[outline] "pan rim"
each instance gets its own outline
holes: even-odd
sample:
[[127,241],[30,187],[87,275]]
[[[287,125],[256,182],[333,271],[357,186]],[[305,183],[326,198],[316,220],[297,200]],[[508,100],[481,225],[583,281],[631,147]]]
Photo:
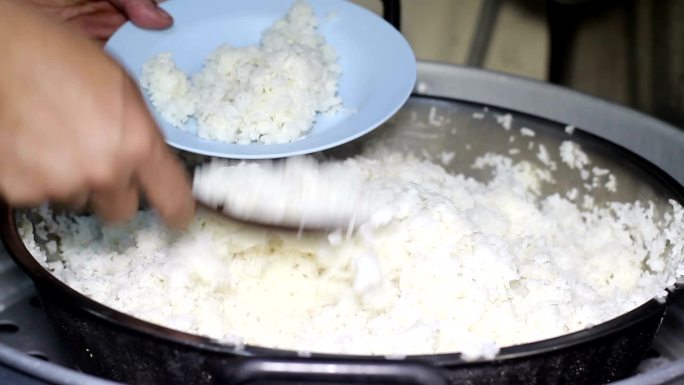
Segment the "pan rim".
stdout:
[[[100,319],[117,328],[123,328],[131,332],[201,350],[230,354],[246,357],[257,356],[297,357],[299,353],[293,350],[278,349],[249,344],[238,345],[191,333],[183,332],[152,323],[111,308],[84,295],[62,282],[41,265],[26,248],[18,232],[15,219],[15,209],[0,201],[0,236],[13,260],[24,270],[36,286],[48,286],[51,295],[70,299],[62,304]],[[628,328],[653,315],[666,309],[675,292],[681,291],[680,287],[666,288],[670,293],[664,300],[652,299],[630,311],[600,324],[581,330],[555,337],[502,348],[494,360],[463,360],[460,353],[449,353],[410,355],[405,356],[404,360],[426,362],[440,366],[470,367],[531,357],[572,348],[579,345],[607,337]],[[618,152],[651,176],[669,192],[674,195],[673,199],[684,205],[684,187],[671,176],[648,160],[620,145],[590,132],[582,131],[582,135],[588,135],[592,139]],[[334,353],[312,353],[310,357],[325,358],[375,360],[398,359],[382,355],[358,355]],[[411,98],[429,99],[472,104],[482,104],[450,97],[426,95],[412,95]],[[492,106],[508,110],[512,113],[530,116],[559,125],[563,124],[547,118],[509,108]]]

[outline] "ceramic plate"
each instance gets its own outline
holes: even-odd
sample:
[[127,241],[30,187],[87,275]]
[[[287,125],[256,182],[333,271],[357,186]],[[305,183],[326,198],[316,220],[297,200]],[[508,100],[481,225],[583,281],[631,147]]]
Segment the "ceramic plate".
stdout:
[[[294,142],[279,144],[234,144],[203,139],[195,135],[196,124],[193,118],[186,125],[186,131],[173,127],[155,112],[146,96],[146,100],[169,145],[186,151],[217,157],[245,159],[279,158],[310,153],[330,148],[355,139],[371,131],[389,118],[405,103],[413,88],[416,77],[416,60],[410,46],[401,34],[382,18],[363,8],[345,0],[308,0],[321,22],[320,31],[332,47],[338,52],[342,73],[339,84],[339,93],[346,109],[355,111],[335,114],[318,114],[316,122],[309,133]],[[175,62],[185,73],[197,73],[208,54],[223,44],[241,46],[258,44],[262,31],[286,14],[295,0],[171,0],[161,4],[174,18],[174,26],[164,31],[143,30],[128,22],[118,30],[107,43],[106,50],[121,62],[135,79],[139,79],[143,63],[160,52],[172,52]]]

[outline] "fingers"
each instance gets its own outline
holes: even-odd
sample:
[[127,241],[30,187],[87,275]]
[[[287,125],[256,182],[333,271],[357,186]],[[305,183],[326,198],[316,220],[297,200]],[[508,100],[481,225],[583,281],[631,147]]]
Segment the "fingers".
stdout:
[[172,25],[173,21],[172,17],[165,11],[159,7],[155,1],[151,0],[109,0],[112,4],[122,10],[132,22],[142,28],[157,29],[164,29],[169,27]]
[[191,192],[189,181],[180,163],[173,157],[171,153],[166,150],[152,157],[148,162],[144,163],[138,171],[138,178],[148,200],[170,227],[183,228],[187,226],[194,216],[195,204]]
[[4,186],[0,185],[0,194],[6,201],[10,205],[19,207],[30,206],[36,206],[46,201],[45,196],[39,189],[33,188],[31,184],[24,183],[20,183],[12,186]]
[[129,157],[137,159],[134,163],[134,176],[149,202],[170,227],[185,228],[194,216],[195,205],[191,190],[189,178],[182,164],[167,147],[162,136],[144,104],[142,97],[135,87],[131,82],[128,87],[130,91],[126,101],[124,124],[127,130],[125,148],[132,152]]
[[33,5],[37,10],[66,25],[72,27],[90,37],[98,40],[107,39],[122,25],[128,20],[122,11],[107,0],[65,0],[61,1],[49,0],[27,0],[29,4]]
[[85,191],[80,191],[82,192],[75,193],[63,200],[62,205],[73,210],[79,211],[85,208],[88,202],[89,198],[89,194]]
[[54,212],[59,213],[74,212],[78,214],[86,214],[88,210],[87,205],[89,196],[87,192],[79,192],[75,193],[68,197],[51,203],[51,206]]
[[135,185],[131,183],[126,183],[114,187],[108,190],[93,193],[90,201],[92,208],[96,214],[106,222],[115,223],[122,223],[134,216],[138,209],[139,192]]
[[66,25],[71,25],[88,36],[95,39],[106,40],[119,28],[126,22],[126,18],[116,10],[112,8],[112,10],[82,15],[66,21]]

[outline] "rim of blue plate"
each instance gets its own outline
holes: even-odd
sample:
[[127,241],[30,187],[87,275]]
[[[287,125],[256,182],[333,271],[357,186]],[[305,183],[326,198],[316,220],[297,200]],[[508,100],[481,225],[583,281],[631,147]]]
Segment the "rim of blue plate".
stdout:
[[[148,107],[169,145],[181,150],[208,156],[237,159],[271,159],[308,154],[336,147],[365,135],[377,128],[394,115],[406,102],[414,88],[417,74],[416,58],[408,42],[398,30],[372,11],[346,0],[305,0],[314,9],[321,23],[320,30],[330,45],[338,51],[342,73],[339,83],[339,94],[343,99],[344,109],[356,112],[337,115],[318,115],[312,131],[301,138],[288,143],[272,144],[236,144],[203,139],[190,132],[186,132],[170,125],[156,113],[145,92],[141,89]],[[208,53],[222,44],[245,45],[258,43],[260,32],[274,21],[284,16],[295,0],[204,0],[200,3],[189,0],[170,0],[160,5],[174,17],[174,26],[167,30],[159,31],[141,29],[128,22],[121,27],[106,44],[105,50],[118,60],[137,82],[142,64],[160,52],[171,51],[181,68],[187,72],[198,71]],[[242,28],[234,34],[240,38],[221,38],[230,35],[230,29]],[[194,121],[188,127],[193,130]]]

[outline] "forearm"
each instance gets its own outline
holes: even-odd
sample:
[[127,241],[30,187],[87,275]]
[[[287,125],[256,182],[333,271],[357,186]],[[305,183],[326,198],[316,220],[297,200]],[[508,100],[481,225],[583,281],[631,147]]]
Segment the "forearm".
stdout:
[[[32,203],[36,201],[31,190],[36,190],[42,198],[53,198],[66,194],[62,192],[54,192],[64,186],[78,188],[85,185],[75,166],[69,164],[72,151],[70,141],[74,140],[74,127],[103,126],[107,119],[103,117],[109,108],[121,110],[121,101],[99,103],[97,95],[104,93],[102,83],[109,82],[121,89],[125,74],[95,44],[33,10],[23,2],[15,0],[0,0],[0,46],[3,50],[0,61],[0,194],[11,201]],[[81,134],[82,139],[86,143],[93,139]],[[29,188],[19,189],[21,180]],[[51,167],[61,163],[65,168]],[[55,176],[46,175],[47,172],[55,172]]]
[[92,41],[61,25],[47,19],[14,0],[0,0],[0,102],[0,196],[13,205],[34,205],[45,201],[68,202],[79,205],[89,200],[97,214],[110,221],[120,221],[131,217],[138,208],[138,193],[143,191],[150,202],[170,225],[182,226],[191,220],[194,208],[190,185],[182,166],[165,145],[163,138],[148,111],[137,87],[120,66]]
[[[0,58],[0,122],[8,116],[2,112],[3,101],[21,96],[26,96],[27,91],[49,86],[60,87],[60,91],[67,101],[74,90],[66,85],[73,84],[76,88],[80,81],[74,77],[97,80],[102,69],[95,66],[84,66],[83,63],[88,55],[107,57],[95,43],[37,12],[23,2],[15,0],[0,0],[0,45],[3,53]],[[71,68],[80,68],[79,72],[68,70]],[[23,103],[27,108],[33,106]],[[63,100],[56,100],[53,102],[63,102]],[[113,75],[110,70],[109,77]]]
[[51,30],[56,27],[42,16],[36,14],[28,5],[16,0],[0,0],[0,45],[3,49],[3,54],[0,59],[5,65],[10,59],[12,64],[17,61],[19,57],[24,56],[30,58],[35,55],[33,50],[40,47],[47,36],[52,32]]
[[37,68],[48,67],[54,52],[60,49],[60,36],[68,32],[62,30],[60,26],[33,11],[28,5],[16,0],[0,0],[0,45],[3,53],[0,57],[0,102],[12,97],[17,87],[30,86],[31,80],[31,72]]
[[[33,15],[25,6],[13,0],[0,0],[0,46],[2,50],[0,57],[0,149],[14,142],[16,136],[15,127],[19,126],[23,118],[24,103],[12,103],[12,98],[22,98],[26,95],[22,93],[16,94],[17,89],[28,86],[26,77],[27,73],[23,67],[30,65],[31,60],[35,60],[35,51],[41,48],[37,40],[41,38],[43,26],[40,19]],[[0,164],[0,177],[7,178],[7,169],[12,165]],[[0,180],[0,186],[4,185],[6,181]]]

